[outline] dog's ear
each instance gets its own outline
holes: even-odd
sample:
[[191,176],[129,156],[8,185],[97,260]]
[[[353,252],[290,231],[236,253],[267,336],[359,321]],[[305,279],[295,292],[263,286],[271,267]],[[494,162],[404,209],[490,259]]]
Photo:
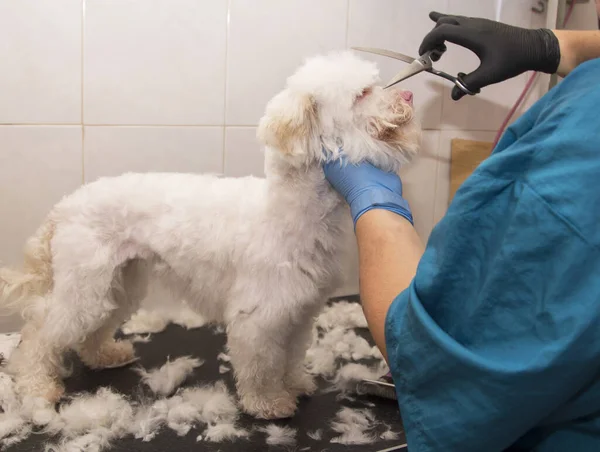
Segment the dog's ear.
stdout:
[[265,145],[274,148],[287,155],[294,156],[305,155],[318,139],[318,114],[315,101],[308,95],[292,92],[288,88],[275,96],[267,106],[265,115],[261,119],[258,127],[257,136]]

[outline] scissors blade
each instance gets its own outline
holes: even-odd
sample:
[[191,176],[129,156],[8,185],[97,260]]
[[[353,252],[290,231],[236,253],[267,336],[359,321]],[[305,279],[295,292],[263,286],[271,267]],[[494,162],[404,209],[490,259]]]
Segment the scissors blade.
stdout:
[[368,47],[352,47],[353,50],[365,52],[375,54],[392,58],[397,59],[403,61],[407,63],[413,63],[415,60],[415,58],[396,52],[384,49]]
[[394,85],[415,75],[427,70],[429,68],[422,64],[421,60],[414,60],[408,67],[401,71],[388,82],[384,88],[385,89],[389,88]]
[[395,385],[393,384],[377,380],[367,379],[363,379],[362,381],[377,385],[384,386],[388,387],[395,388]]
[[389,452],[396,451],[400,450],[407,449],[407,443],[405,443],[403,444],[389,448],[383,450],[377,451],[380,452]]
[[400,60],[410,64],[409,66],[400,72],[392,79],[387,83],[384,89],[386,89],[398,83],[419,73],[429,69],[431,67],[427,64],[427,60],[422,57],[417,59],[400,53],[384,49],[367,47],[352,47],[353,50],[361,51],[388,57]]

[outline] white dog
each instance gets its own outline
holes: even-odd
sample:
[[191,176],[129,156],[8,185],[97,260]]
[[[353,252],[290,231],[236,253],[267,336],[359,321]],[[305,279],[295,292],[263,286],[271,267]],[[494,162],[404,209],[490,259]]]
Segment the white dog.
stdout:
[[0,269],[0,297],[5,308],[22,310],[26,323],[22,332],[22,342],[8,363],[20,393],[58,400],[63,393],[62,354],[73,348],[88,367],[95,368],[123,365],[135,358],[131,342],[113,340],[114,331],[136,310],[146,293],[148,279],[159,280],[211,321],[224,323],[241,406],[250,414],[263,418],[282,418],[294,414],[297,396],[315,391],[315,384],[302,365],[310,339],[312,320],[338,282],[341,273],[338,258],[348,214],[344,203],[324,178],[322,163],[327,159],[339,159],[341,149],[349,162],[367,161],[393,172],[417,152],[421,130],[413,117],[411,93],[379,88],[377,67],[347,52],[309,59],[287,82],[286,88],[270,101],[258,128],[258,137],[266,146],[266,178],[227,178],[189,174],[127,174],[90,183],[61,200],[26,246],[23,270]]

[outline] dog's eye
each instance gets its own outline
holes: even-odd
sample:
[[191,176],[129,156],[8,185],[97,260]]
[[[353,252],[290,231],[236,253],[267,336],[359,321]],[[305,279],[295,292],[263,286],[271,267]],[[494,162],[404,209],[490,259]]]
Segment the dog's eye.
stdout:
[[372,88],[368,87],[364,89],[363,89],[361,93],[357,96],[356,101],[358,101],[362,99],[372,93]]

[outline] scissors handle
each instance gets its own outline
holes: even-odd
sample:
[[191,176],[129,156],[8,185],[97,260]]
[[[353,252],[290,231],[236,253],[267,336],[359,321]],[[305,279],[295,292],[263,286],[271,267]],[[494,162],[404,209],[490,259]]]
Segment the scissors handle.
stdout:
[[465,82],[463,78],[466,74],[460,72],[454,80],[454,84],[462,91],[466,94],[471,95],[475,95],[480,93],[482,91],[479,89],[475,90],[469,89]]
[[472,90],[468,87],[463,78],[466,74],[461,72],[455,77],[447,73],[430,67],[427,71],[431,73],[441,77],[449,81],[450,81],[462,91],[466,94],[473,96],[479,94],[481,90],[480,89]]
[[433,60],[438,61],[446,50],[439,50],[435,49],[427,52],[420,57],[419,60],[424,67],[424,70],[439,76],[451,82],[467,95],[475,95],[480,93],[480,90],[474,91],[469,89],[463,78],[466,74],[461,72],[455,77],[445,72],[437,70],[433,68]]

